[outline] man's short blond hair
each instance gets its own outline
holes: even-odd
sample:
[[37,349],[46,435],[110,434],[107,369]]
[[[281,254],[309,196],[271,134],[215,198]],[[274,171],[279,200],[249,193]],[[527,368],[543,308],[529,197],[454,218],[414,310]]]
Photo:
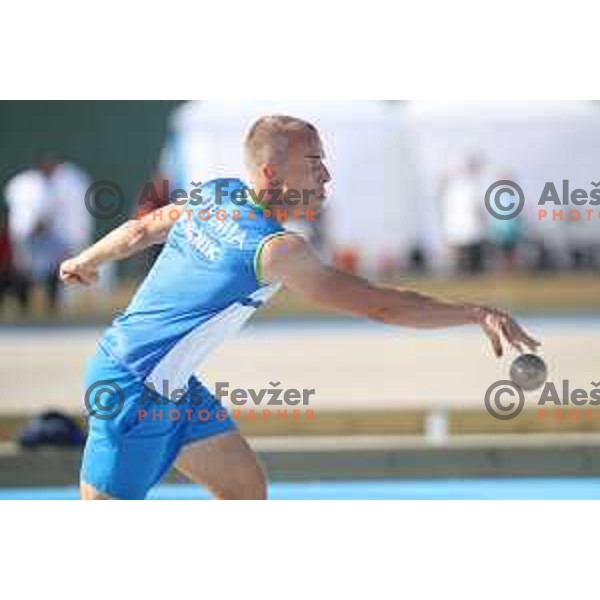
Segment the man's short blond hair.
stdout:
[[315,126],[308,122],[298,118],[284,115],[272,115],[260,118],[253,124],[247,135],[244,148],[247,167],[252,171],[262,164],[271,163],[279,164],[285,161],[287,157],[288,141],[289,134],[293,132],[307,132],[317,134],[317,130]]

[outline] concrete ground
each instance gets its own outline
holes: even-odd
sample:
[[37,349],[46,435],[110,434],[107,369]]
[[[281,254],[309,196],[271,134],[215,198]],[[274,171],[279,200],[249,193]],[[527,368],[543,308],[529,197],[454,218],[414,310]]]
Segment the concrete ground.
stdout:
[[[252,325],[220,348],[200,370],[209,384],[227,380],[230,388],[270,388],[270,382],[281,382],[281,387],[316,389],[309,408],[315,411],[315,422],[241,422],[241,428],[261,456],[273,480],[300,481],[437,477],[600,476],[600,418],[592,424],[536,420],[536,395],[527,395],[528,408],[516,419],[507,422],[494,419],[485,411],[483,399],[489,384],[506,377],[513,354],[496,361],[481,334],[474,328],[459,328],[442,332],[420,332],[349,321]],[[28,328],[0,327],[0,441],[12,440],[28,415],[52,407],[78,415],[83,394],[82,380],[86,359],[93,353],[100,330],[96,328]],[[589,390],[592,382],[600,382],[600,318],[527,318],[523,321],[544,344],[544,354],[554,383],[569,378],[571,386]],[[79,450],[22,451],[13,443],[1,443],[0,448],[0,487],[76,485],[80,458]],[[440,431],[440,417],[445,418],[450,438]]]
[[[442,407],[481,410],[486,389],[495,381],[507,378],[513,353],[500,360],[494,358],[486,341],[476,328],[469,327],[437,332],[421,332],[348,320],[335,322],[310,322],[291,324],[261,324],[250,326],[236,338],[226,343],[202,366],[200,373],[211,387],[217,382],[228,382],[230,388],[271,388],[270,382],[280,382],[282,388],[315,389],[309,405],[317,411],[347,411],[400,410]],[[51,407],[78,413],[84,391],[82,380],[86,359],[92,355],[100,330],[96,328],[9,328],[0,328],[0,416],[25,414]],[[543,355],[548,364],[550,377],[560,388],[562,380],[569,379],[571,388],[591,389],[591,382],[600,382],[600,317],[545,318],[529,317],[523,321],[543,343]],[[527,394],[529,406],[535,406],[536,395]]]

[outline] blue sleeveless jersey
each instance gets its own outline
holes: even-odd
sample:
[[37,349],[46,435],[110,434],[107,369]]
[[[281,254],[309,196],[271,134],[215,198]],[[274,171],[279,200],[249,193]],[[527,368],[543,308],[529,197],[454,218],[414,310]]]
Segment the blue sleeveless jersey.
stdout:
[[[254,312],[279,289],[279,284],[264,285],[258,280],[257,263],[263,244],[271,237],[284,234],[285,230],[278,221],[263,214],[262,208],[248,199],[241,205],[237,196],[231,197],[234,191],[248,188],[238,179],[218,179],[203,185],[200,191],[202,202],[194,205],[190,199],[181,217],[171,228],[164,249],[124,313],[115,319],[98,344],[135,375],[158,390],[167,382],[170,389],[185,389],[194,370],[216,346],[238,331]],[[162,218],[168,218],[169,206],[162,208]]]

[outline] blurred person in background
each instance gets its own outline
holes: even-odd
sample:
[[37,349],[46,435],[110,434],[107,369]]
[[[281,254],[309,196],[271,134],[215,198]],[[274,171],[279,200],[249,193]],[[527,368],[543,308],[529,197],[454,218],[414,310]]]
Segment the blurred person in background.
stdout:
[[41,283],[45,292],[47,309],[53,313],[57,311],[59,302],[58,268],[62,260],[73,252],[77,252],[90,243],[92,235],[92,218],[85,205],[85,195],[90,183],[88,176],[77,166],[51,157],[43,157],[35,168],[26,169],[13,177],[5,187],[5,197],[9,210],[9,232],[13,243],[15,268],[20,278],[27,281],[27,287]]
[[483,201],[487,187],[483,177],[484,168],[483,161],[479,155],[471,154],[464,160],[462,164],[452,170],[442,178],[441,187],[441,197],[443,201],[443,222],[446,240],[451,249],[456,270],[461,273],[477,274],[483,271],[484,265],[484,247],[486,236],[487,215]]
[[3,306],[5,297],[12,295],[17,299],[22,312],[26,312],[28,308],[29,298],[29,287],[26,279],[19,274],[14,268],[12,246],[8,226],[7,210],[5,206],[0,205],[0,308]]
[[[491,215],[487,215],[488,230],[491,246],[494,256],[494,268],[507,273],[514,271],[517,263],[518,254],[524,237],[524,222],[521,214],[511,219],[501,219],[495,218]],[[514,180],[514,176],[509,173],[501,173],[496,180]],[[502,196],[499,200],[500,204],[508,205],[510,198],[503,199]]]
[[39,168],[46,180],[46,187],[47,201],[51,208],[52,226],[54,232],[60,239],[69,255],[82,249],[92,241],[94,226],[93,218],[85,204],[85,195],[92,182],[90,178],[85,171],[73,163],[64,161],[48,155],[40,161]]
[[[167,175],[164,171],[162,166],[158,166],[150,180],[146,182],[143,189],[138,196],[138,199],[134,205],[132,218],[139,218],[167,205],[170,201],[165,192],[165,182],[170,194],[172,191],[172,187]],[[153,265],[162,251],[164,244],[157,244],[148,248],[143,252],[144,270],[148,271]]]

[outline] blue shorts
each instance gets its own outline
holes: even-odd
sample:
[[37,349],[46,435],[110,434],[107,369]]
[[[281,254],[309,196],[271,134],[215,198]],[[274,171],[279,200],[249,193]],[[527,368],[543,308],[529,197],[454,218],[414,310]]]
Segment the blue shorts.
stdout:
[[186,394],[169,400],[152,392],[134,375],[99,346],[97,354],[88,361],[85,385],[85,408],[88,416],[89,432],[84,452],[81,470],[81,481],[112,497],[122,499],[142,499],[169,469],[184,445],[235,430],[235,425],[226,410],[194,376],[190,378]]

